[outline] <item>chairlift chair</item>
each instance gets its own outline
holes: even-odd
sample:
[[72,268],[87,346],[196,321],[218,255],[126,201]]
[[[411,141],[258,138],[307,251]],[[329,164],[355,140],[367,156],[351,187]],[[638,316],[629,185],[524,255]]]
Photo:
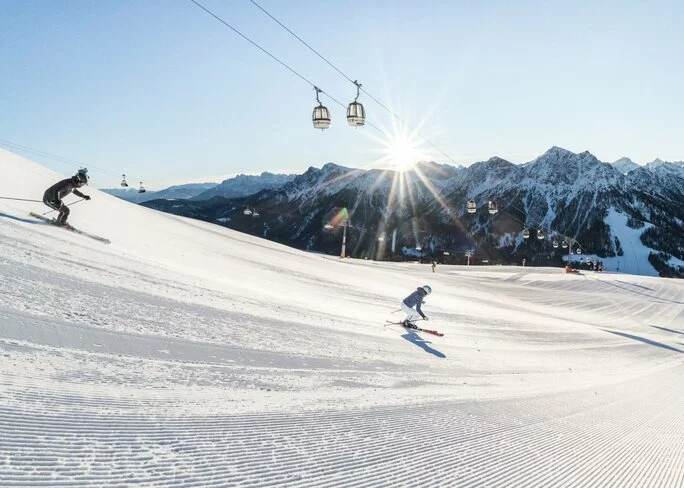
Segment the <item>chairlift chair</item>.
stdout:
[[243,212],[243,214],[248,216],[252,215],[252,211],[248,208],[246,208]]
[[123,178],[121,182],[121,187],[127,187],[129,186],[126,180],[125,174],[122,175]]
[[498,206],[496,201],[492,200],[488,202],[488,210],[491,215],[496,214],[498,211]]
[[530,237],[530,233],[529,229],[525,228],[522,232],[522,236],[524,239],[528,239]]
[[260,216],[256,209],[254,209],[254,211],[252,213],[252,217],[254,218],[258,218]]
[[563,249],[564,249],[568,248],[568,244],[566,240],[562,241],[562,245],[561,245]]
[[582,251],[580,247],[578,247],[576,251],[576,254],[582,254]]
[[552,244],[554,248],[558,248],[559,246],[558,240],[554,239]]
[[347,120],[349,125],[353,127],[359,127],[365,125],[365,111],[363,105],[357,101],[359,94],[361,85],[355,79],[354,83],[357,88],[357,92],[355,100],[349,104],[347,111]]
[[140,186],[138,192],[139,193],[145,193],[146,191],[147,190],[143,187],[143,183],[142,181],[140,182]]
[[477,208],[476,202],[473,200],[469,200],[467,203],[467,212],[471,214],[476,212]]
[[319,104],[319,105],[315,107],[313,111],[312,118],[314,128],[323,130],[329,128],[331,123],[330,113],[328,109],[324,106],[322,104],[319,99],[319,93],[323,91],[318,88],[319,87],[315,87],[316,93],[316,98]]
[[545,235],[542,229],[538,229],[537,232],[537,237],[539,240],[543,240],[545,237]]

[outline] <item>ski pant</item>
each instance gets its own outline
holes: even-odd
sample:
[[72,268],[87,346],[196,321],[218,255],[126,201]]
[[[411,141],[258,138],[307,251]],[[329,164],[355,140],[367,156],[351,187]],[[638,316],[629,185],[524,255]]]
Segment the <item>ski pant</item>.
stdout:
[[59,214],[56,220],[60,224],[65,224],[71,210],[58,198],[46,192],[43,198],[43,203],[49,207],[59,212]]
[[406,314],[406,319],[410,322],[414,322],[422,318],[420,314],[414,309],[412,307],[408,307],[402,300],[401,306],[401,310]]

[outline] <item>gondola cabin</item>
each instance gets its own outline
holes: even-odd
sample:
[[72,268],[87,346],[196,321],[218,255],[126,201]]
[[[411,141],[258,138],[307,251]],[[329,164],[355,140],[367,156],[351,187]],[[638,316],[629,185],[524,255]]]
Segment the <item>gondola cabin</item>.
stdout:
[[476,212],[477,208],[476,202],[473,200],[469,200],[467,203],[467,212],[472,214]]

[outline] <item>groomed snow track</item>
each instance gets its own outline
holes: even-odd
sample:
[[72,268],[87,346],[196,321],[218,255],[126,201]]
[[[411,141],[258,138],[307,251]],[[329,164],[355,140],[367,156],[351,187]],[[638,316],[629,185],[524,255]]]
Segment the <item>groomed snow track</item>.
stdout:
[[[358,410],[178,418],[106,414],[109,404],[47,392],[28,393],[29,389],[4,385],[4,394],[41,408],[0,409],[0,486],[181,486],[185,487],[236,486],[254,487],[283,486],[352,487],[363,486],[605,486],[684,487],[684,407],[681,394],[682,367],[677,367],[631,383],[628,396],[623,386],[593,390],[513,401],[455,402]],[[95,408],[103,413],[83,415],[84,402],[86,411]]]

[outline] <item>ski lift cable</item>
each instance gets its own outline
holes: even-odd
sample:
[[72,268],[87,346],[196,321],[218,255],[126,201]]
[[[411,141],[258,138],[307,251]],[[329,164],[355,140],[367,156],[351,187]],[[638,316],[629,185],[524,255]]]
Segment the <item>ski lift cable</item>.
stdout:
[[264,48],[238,30],[216,14],[199,3],[195,0],[189,0],[193,3],[220,22],[247,41],[298,77],[315,89],[318,89],[322,93],[341,106],[341,107],[346,108],[344,104],[325,91],[321,89],[314,83]]
[[[88,168],[90,172],[97,172],[119,178],[121,174],[109,170],[68,158],[44,151],[36,149],[4,139],[0,139],[0,145],[14,151],[23,152],[43,157],[81,168]],[[133,177],[129,175],[129,179],[133,179]]]
[[118,175],[118,174],[105,169],[96,167],[92,165],[86,165],[79,161],[67,158],[51,153],[36,149],[10,141],[2,139],[0,139],[0,145],[7,147],[11,149],[34,154],[68,164],[84,167],[89,167],[103,173],[114,176]]
[[[324,90],[321,89],[315,84],[286,63],[267,50],[238,30],[216,14],[199,3],[195,0],[189,0],[193,3],[247,41],[298,77],[315,89],[326,96],[341,107],[346,110],[347,106]],[[371,123],[366,122],[366,124],[372,127],[384,135],[388,135],[386,132],[375,125]]]
[[[357,85],[357,88],[361,91],[377,104],[384,109],[397,120],[407,127],[409,126],[402,118],[362,87],[358,85],[356,80],[353,80],[330,61],[290,29],[281,22],[254,0],[250,0],[250,2],[262,11],[283,28],[308,48],[321,59],[352,84]],[[423,140],[453,163],[458,165],[458,163],[446,153],[429,140],[421,135],[418,134]],[[196,3],[195,0],[190,0],[192,1]]]
[[261,10],[273,20],[277,23],[298,40],[307,47],[325,62],[351,83],[355,83],[352,79],[339,69],[300,37],[281,22],[256,2],[253,0],[249,1]]
[[[502,211],[500,208],[498,214],[489,218],[492,220],[500,218],[504,215],[508,215],[511,219],[519,223],[524,226],[524,229],[528,229],[527,222],[525,222],[512,213],[508,211],[508,208],[512,208],[522,213],[525,213],[519,208],[513,204],[508,204]],[[541,229],[550,237],[555,234],[560,236],[569,242],[573,242],[577,243],[581,247],[583,247],[576,237],[571,237],[553,230],[547,226],[540,225],[532,225],[531,228],[537,228]]]
[[313,87],[317,86],[308,79],[264,48],[238,30],[216,14],[199,3],[195,0],[189,0],[210,15],[247,41],[267,55],[287,69]]

